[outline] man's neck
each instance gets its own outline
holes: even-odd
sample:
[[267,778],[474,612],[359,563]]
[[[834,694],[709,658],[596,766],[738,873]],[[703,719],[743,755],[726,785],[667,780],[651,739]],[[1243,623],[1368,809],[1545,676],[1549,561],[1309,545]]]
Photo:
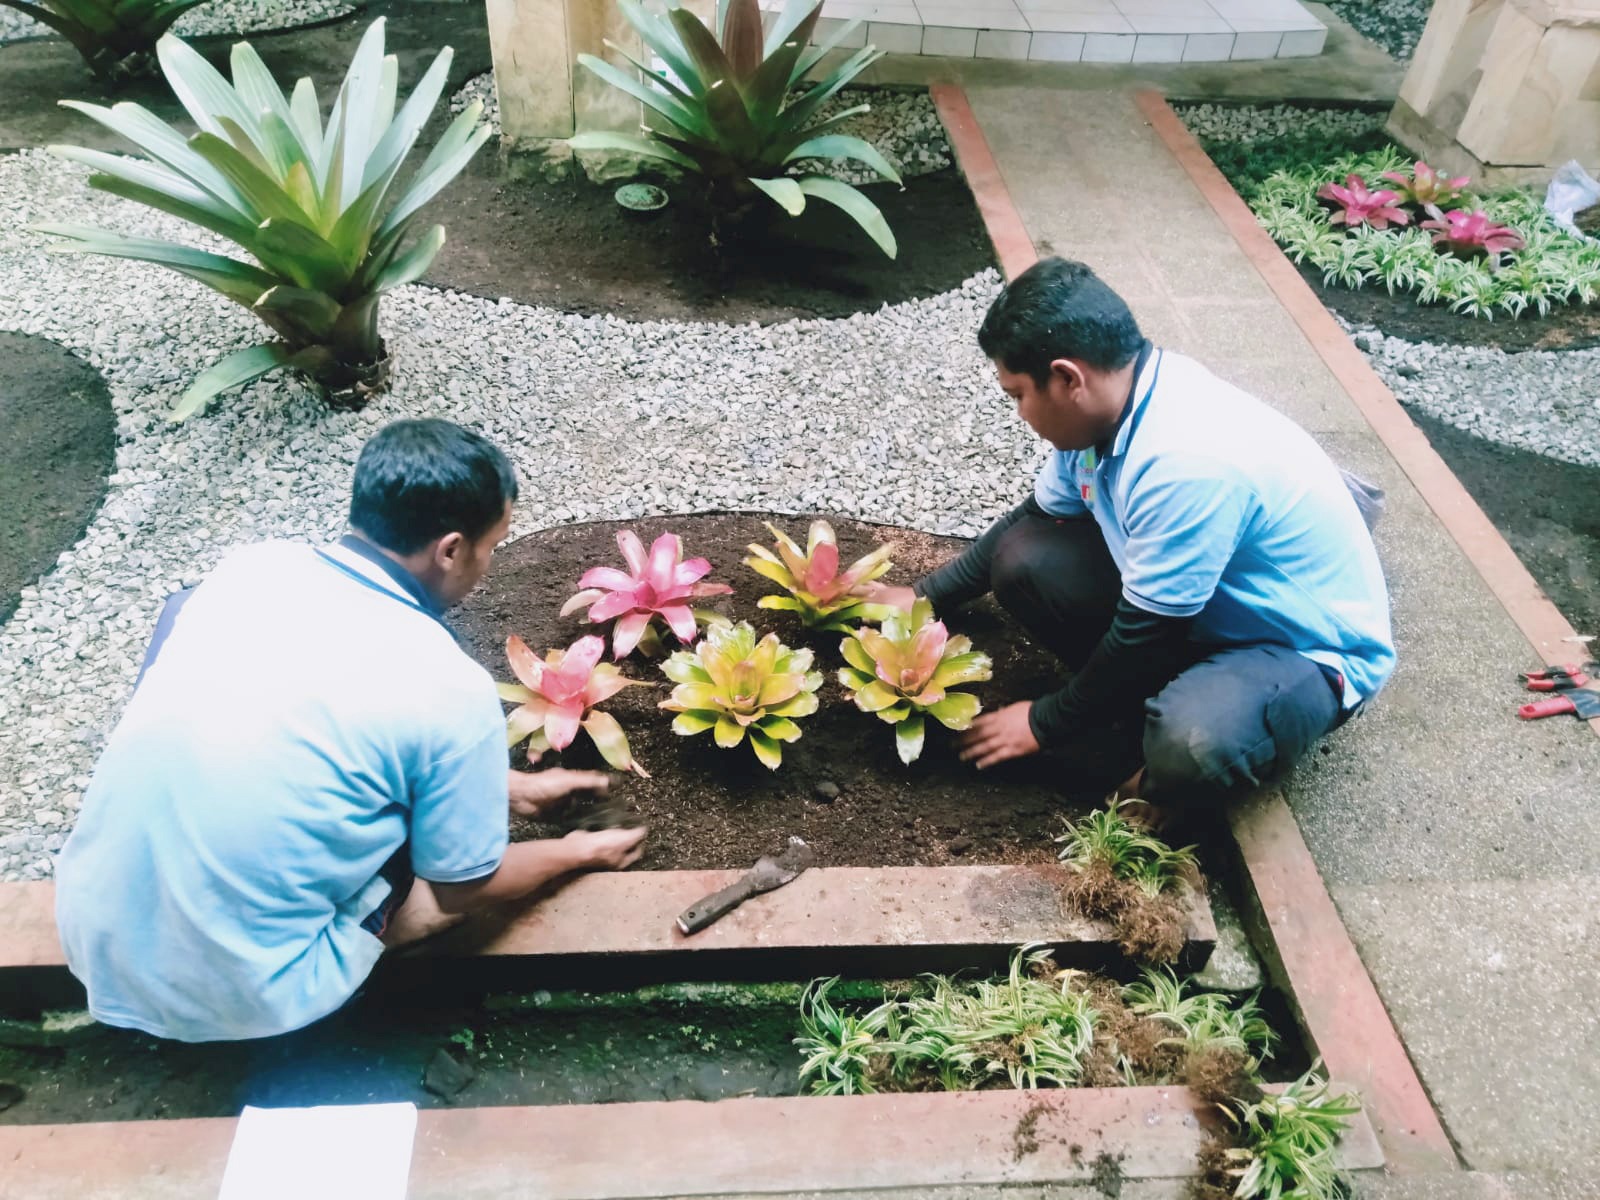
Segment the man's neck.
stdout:
[[[424,566],[423,555],[403,556],[382,546],[359,530],[353,529],[345,537],[346,545],[374,561],[382,560],[378,565],[393,564],[388,573],[403,586],[409,578],[412,593],[420,600],[425,599],[429,610],[436,613],[443,613],[445,606],[439,603],[433,589],[429,586],[419,568]],[[406,578],[401,578],[399,573],[403,573]],[[350,546],[351,542],[359,544]]]

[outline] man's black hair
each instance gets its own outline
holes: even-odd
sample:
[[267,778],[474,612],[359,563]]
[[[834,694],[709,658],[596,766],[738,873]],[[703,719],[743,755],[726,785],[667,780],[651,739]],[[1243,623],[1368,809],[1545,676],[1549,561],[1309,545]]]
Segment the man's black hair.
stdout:
[[977,336],[982,351],[1009,371],[1028,374],[1042,387],[1050,373],[1050,362],[1062,358],[1075,359],[1102,370],[1117,370],[1135,359],[1145,340],[1125,301],[1084,263],[1052,257],[1041,260],[1006,285],[989,309]]
[[349,515],[350,526],[380,547],[400,555],[411,555],[443,536],[456,531],[475,541],[501,521],[507,503],[516,500],[519,487],[511,464],[504,453],[482,436],[448,421],[430,418],[397,421],[384,427],[364,445],[356,464]]

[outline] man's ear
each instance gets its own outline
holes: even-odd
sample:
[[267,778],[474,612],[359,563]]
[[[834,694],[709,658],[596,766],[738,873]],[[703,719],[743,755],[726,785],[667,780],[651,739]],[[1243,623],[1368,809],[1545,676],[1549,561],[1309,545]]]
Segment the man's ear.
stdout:
[[468,541],[461,532],[452,532],[443,536],[433,546],[433,561],[440,569],[445,570],[458,563],[466,554],[469,549]]
[[1087,382],[1081,365],[1071,359],[1059,358],[1051,361],[1050,368],[1052,375],[1058,377],[1066,384],[1071,387],[1082,388]]

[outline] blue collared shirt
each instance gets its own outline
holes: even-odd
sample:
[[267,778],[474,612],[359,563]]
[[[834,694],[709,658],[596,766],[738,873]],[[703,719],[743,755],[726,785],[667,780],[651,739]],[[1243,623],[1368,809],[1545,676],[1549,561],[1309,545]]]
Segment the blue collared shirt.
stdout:
[[417,876],[445,884],[482,878],[496,871],[508,843],[507,752],[502,708],[489,673],[463,653],[427,601],[358,549],[273,542],[230,552],[187,601],[114,732],[96,768],[77,826],[57,862],[57,916],[70,967],[87,988],[92,1015],[106,1023],[188,1041],[249,1039],[299,1028],[340,1007],[377,962],[383,945],[360,924],[390,893],[380,868],[407,843]]
[[1126,412],[1109,447],[1051,454],[1035,483],[1036,501],[1052,516],[1092,514],[1122,575],[1124,597],[1136,607],[1160,615],[1195,618],[1194,639],[1222,645],[1269,643],[1284,645],[1342,674],[1346,709],[1376,694],[1391,674],[1395,660],[1387,591],[1372,538],[1337,468],[1312,438],[1292,421],[1182,355],[1157,349],[1142,365]]

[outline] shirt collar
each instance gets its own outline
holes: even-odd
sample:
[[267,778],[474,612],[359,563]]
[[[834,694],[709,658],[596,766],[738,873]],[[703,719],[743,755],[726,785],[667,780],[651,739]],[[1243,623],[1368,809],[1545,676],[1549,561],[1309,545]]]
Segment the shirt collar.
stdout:
[[[355,534],[346,534],[331,550],[349,552],[336,556],[345,566],[361,571],[364,576],[380,584],[387,582],[393,585],[384,590],[396,591],[434,619],[442,619],[444,611],[416,578],[404,567],[387,556],[371,543]],[[362,569],[368,563],[382,571],[382,578],[378,578],[371,569]]]
[[1143,409],[1153,391],[1159,374],[1161,355],[1147,339],[1137,355],[1128,399],[1109,442],[1096,447],[1097,454],[1101,459],[1120,456],[1125,453]]

